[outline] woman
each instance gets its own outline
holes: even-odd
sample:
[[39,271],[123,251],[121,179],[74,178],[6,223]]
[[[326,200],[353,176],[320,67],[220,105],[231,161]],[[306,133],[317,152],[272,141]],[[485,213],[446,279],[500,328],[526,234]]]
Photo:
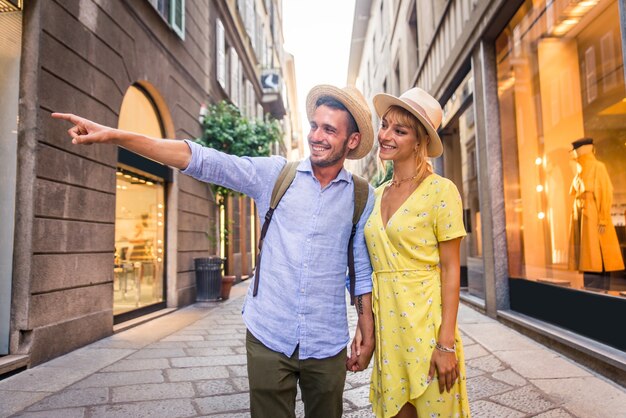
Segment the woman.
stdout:
[[443,148],[436,130],[441,122],[442,109],[434,98],[420,88],[412,88],[398,98],[387,94],[377,94],[372,101],[382,122],[378,135],[380,160],[393,162],[393,178],[376,189],[375,207],[365,227],[366,240],[374,272],[373,308],[376,327],[376,354],[369,397],[377,417],[469,417],[463,351],[456,324],[459,301],[460,245],[462,237],[466,235],[462,219],[462,205],[458,190],[451,181],[433,173],[427,158],[441,156]]

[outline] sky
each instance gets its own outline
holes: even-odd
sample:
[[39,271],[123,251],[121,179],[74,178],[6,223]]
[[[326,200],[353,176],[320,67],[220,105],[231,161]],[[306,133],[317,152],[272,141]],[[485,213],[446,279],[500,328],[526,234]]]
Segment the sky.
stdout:
[[299,110],[301,115],[303,134],[306,138],[309,124],[306,117],[305,102],[308,91],[317,84],[329,84],[341,87],[346,85],[355,0],[283,0],[283,18],[284,46],[285,50],[294,56]]

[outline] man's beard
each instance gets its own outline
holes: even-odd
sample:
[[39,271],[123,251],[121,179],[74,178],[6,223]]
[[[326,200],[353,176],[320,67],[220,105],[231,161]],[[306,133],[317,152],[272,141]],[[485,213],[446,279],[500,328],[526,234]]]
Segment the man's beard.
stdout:
[[[311,155],[311,163],[316,166],[321,167],[327,167],[331,166],[335,164],[342,159],[346,155],[346,151],[348,144],[348,138],[344,142],[342,147],[331,154],[326,158],[322,160],[315,161],[313,155]],[[312,147],[315,144],[311,142],[309,143]]]

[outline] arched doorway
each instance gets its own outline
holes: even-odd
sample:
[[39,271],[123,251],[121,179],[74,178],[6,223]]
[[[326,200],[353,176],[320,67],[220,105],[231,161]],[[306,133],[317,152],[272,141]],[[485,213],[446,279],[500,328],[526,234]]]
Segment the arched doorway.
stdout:
[[[120,148],[118,154],[118,165],[116,173],[116,202],[114,288],[113,309],[116,323],[165,307],[166,283],[165,277],[166,247],[166,212],[165,201],[167,182],[171,177],[170,169],[162,165]],[[166,135],[161,115],[150,93],[140,85],[136,84],[129,87],[121,104],[118,128],[139,133],[158,138],[162,138]]]

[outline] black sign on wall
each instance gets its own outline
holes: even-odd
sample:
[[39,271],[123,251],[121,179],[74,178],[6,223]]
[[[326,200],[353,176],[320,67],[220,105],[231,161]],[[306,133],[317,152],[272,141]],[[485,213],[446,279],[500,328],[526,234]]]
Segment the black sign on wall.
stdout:
[[261,76],[261,85],[264,92],[269,93],[278,93],[280,89],[280,74],[278,70],[264,70]]

